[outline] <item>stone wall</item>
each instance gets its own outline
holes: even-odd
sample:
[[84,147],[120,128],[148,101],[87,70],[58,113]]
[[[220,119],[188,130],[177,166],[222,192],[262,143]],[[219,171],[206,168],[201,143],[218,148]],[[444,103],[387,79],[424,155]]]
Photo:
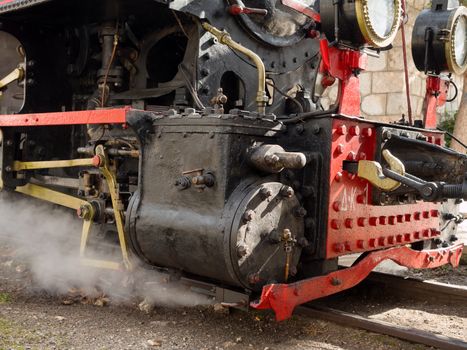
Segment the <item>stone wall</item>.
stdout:
[[[405,89],[402,38],[400,30],[391,50],[381,53],[379,58],[369,57],[368,69],[360,75],[362,103],[361,109],[364,117],[388,122],[401,119],[402,114],[407,114],[407,102]],[[405,27],[406,31],[407,52],[408,58],[411,101],[413,114],[416,119],[420,119],[426,87],[426,76],[415,68],[411,52],[411,41],[413,25],[418,14],[422,9],[428,7],[431,1],[423,0],[407,0],[409,19]],[[327,107],[337,97],[337,86],[336,85],[327,90],[323,99],[323,106]],[[460,98],[438,110],[441,116],[447,113],[454,113],[459,108]],[[458,87],[462,89],[462,77],[456,76],[454,80]]]

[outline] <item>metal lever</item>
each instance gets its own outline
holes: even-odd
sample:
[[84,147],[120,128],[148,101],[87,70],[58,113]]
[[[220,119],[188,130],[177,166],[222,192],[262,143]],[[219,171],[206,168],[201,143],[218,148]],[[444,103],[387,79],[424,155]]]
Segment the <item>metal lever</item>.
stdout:
[[264,9],[246,7],[242,5],[238,4],[234,4],[229,7],[229,13],[236,16],[238,15],[245,14],[249,15],[252,14],[264,16],[268,16],[268,10]]
[[20,67],[16,68],[10,73],[2,79],[0,81],[0,96],[1,94],[1,90],[2,90],[8,86],[8,85],[17,80],[20,81],[24,78],[24,69]]
[[405,172],[405,168],[402,162],[394,156],[388,150],[384,150],[382,154],[390,167],[384,168],[377,162],[372,161],[348,162],[344,162],[344,170],[353,173],[357,173],[359,177],[367,180],[376,187],[385,191],[394,191],[403,184],[418,191],[424,201],[434,201],[442,199],[463,199],[467,200],[467,174],[462,184],[448,184],[440,182],[428,182],[413,175]]
[[386,176],[418,191],[425,201],[435,201],[441,199],[462,199],[467,200],[467,176],[464,180],[463,184],[448,184],[440,182],[428,182],[412,175],[407,173],[403,176],[395,172],[388,169],[384,169],[383,172]]
[[[400,187],[401,182],[393,179],[384,174],[382,167],[378,162],[372,161],[359,161],[358,163],[352,162],[344,162],[344,169],[351,173],[356,173],[359,177],[367,180],[376,187],[386,191],[393,191]],[[384,150],[382,154],[389,166],[390,170],[402,176],[405,174],[405,167],[402,162],[391,154],[389,150]]]

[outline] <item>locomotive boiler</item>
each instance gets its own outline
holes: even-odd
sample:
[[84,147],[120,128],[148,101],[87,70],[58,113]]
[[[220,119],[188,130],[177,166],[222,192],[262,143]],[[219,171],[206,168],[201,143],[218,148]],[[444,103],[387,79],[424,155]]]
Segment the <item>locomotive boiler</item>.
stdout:
[[[430,268],[449,263],[458,265],[463,246],[455,243],[455,226],[463,220],[455,208],[467,195],[467,157],[443,146],[445,133],[436,129],[436,107],[445,102],[450,73],[461,74],[467,69],[467,8],[447,8],[447,1],[433,1],[433,7],[422,12],[414,28],[413,54],[417,67],[429,75],[425,113],[391,124],[363,119],[360,112],[359,74],[365,69],[368,55],[376,56],[390,48],[403,22],[404,0],[315,1],[311,0],[192,0],[67,0],[4,0],[0,2],[0,163],[2,188],[76,210],[83,223],[80,251],[82,264],[108,269],[130,269],[138,261],[191,282],[211,286],[218,300],[274,310],[279,320],[289,317],[296,305],[350,288],[365,278],[379,262],[390,259],[410,268]],[[122,252],[119,260],[106,260],[89,247],[112,241]],[[320,102],[324,90],[336,82],[340,88],[335,102],[327,109]],[[353,268],[338,269],[339,256],[363,253]]]

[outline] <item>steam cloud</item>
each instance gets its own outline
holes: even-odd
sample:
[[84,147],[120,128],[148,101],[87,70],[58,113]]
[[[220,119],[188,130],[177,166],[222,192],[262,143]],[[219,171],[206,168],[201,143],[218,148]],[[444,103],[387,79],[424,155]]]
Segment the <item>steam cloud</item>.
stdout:
[[[92,294],[96,289],[103,292],[114,303],[138,302],[142,300],[148,305],[172,306],[187,307],[211,303],[209,298],[192,292],[185,286],[177,282],[167,283],[167,276],[152,270],[145,269],[141,266],[136,266],[130,274],[86,267],[80,264],[79,250],[82,222],[72,211],[50,205],[41,201],[24,198],[14,194],[0,193],[0,245],[6,245],[16,250],[16,258],[25,264],[29,270],[33,281],[33,288],[44,290],[52,294],[66,295],[72,289],[78,289]],[[114,257],[106,256],[111,260],[120,261],[120,250],[116,248]]]

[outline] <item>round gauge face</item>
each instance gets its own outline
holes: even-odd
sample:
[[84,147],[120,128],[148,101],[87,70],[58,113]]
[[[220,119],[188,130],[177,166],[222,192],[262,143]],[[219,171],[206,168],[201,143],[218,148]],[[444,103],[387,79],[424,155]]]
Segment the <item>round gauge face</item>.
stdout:
[[[250,15],[243,14],[238,16],[245,28],[254,36],[262,41],[274,46],[290,46],[301,40],[305,35],[307,30],[312,23],[309,18],[288,6],[284,5],[281,0],[244,0],[243,3],[246,7],[253,8],[266,9],[268,12],[267,16],[250,14]],[[295,0],[306,6],[312,7],[316,0]]]
[[455,60],[456,64],[460,67],[464,67],[467,63],[467,16],[460,16],[457,21],[455,25],[455,29],[453,37],[454,50],[455,56]]

